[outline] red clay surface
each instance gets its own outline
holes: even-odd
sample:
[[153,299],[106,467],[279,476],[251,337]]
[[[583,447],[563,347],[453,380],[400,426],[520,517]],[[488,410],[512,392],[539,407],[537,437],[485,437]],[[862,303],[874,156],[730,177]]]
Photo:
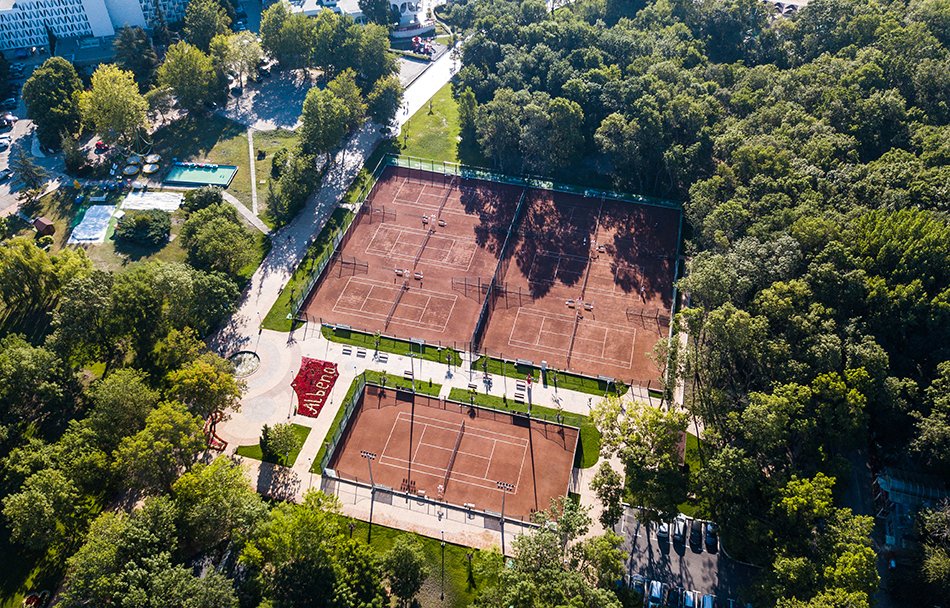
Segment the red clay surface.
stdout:
[[[485,296],[477,284],[490,282],[504,238],[523,189],[479,180],[459,179],[423,171],[389,167],[382,174],[352,227],[336,261],[330,265],[303,308],[308,320],[350,325],[355,329],[424,340],[467,349]],[[476,287],[465,288],[465,282]]]
[[336,363],[303,357],[300,369],[292,382],[292,386],[298,398],[297,414],[310,417],[317,417],[325,404],[339,374]]
[[647,355],[661,336],[668,334],[679,220],[678,210],[613,201],[605,201],[557,192],[532,190],[529,194],[524,219],[483,342],[483,350],[494,356],[523,359],[593,376],[603,375],[640,385],[659,378],[659,371]]
[[[533,511],[549,508],[551,499],[567,493],[578,435],[576,429],[488,410],[451,403],[421,395],[412,396],[407,393],[367,386],[329,465],[342,477],[369,482],[368,464],[361,451],[374,452],[373,474],[374,482],[398,490],[419,493],[460,506],[468,504],[479,510],[502,511],[502,491],[496,486],[499,480],[515,485],[505,501],[505,516],[527,518]],[[446,473],[457,444],[458,449],[446,482]]]

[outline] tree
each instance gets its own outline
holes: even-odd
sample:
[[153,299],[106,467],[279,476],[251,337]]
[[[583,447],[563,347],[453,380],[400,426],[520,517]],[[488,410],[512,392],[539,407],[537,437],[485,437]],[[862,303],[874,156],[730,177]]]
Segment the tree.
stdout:
[[176,370],[169,373],[166,379],[169,386],[167,395],[189,406],[191,412],[205,419],[215,413],[224,414],[237,410],[240,406],[239,400],[244,388],[244,383],[234,378],[233,364],[213,353],[207,353]]
[[587,538],[574,545],[571,549],[571,569],[582,573],[590,584],[603,589],[612,589],[623,579],[625,572],[625,561],[626,555],[623,549],[624,539],[615,533],[609,531],[603,535]]
[[314,20],[301,13],[290,13],[289,8],[283,2],[271,4],[262,14],[260,29],[263,49],[277,60],[282,68],[294,69],[309,66],[313,52],[316,25]]
[[54,469],[44,469],[29,477],[19,492],[9,495],[3,499],[3,514],[8,523],[12,540],[40,552],[44,551],[56,542],[69,540],[75,524],[79,494],[74,484],[60,472]]
[[[198,48],[182,41],[175,44],[169,48],[164,61],[158,72],[158,81],[160,85],[168,88],[172,91],[181,107],[191,112],[201,111],[205,102],[211,97],[216,80],[211,58]],[[204,0],[209,3],[215,0]]]
[[207,465],[200,463],[176,481],[172,488],[181,523],[179,528],[188,548],[196,552],[206,551],[228,540],[247,538],[266,516],[267,511],[258,494],[248,484],[243,470],[239,465],[224,457],[219,457]]
[[659,518],[668,520],[678,512],[677,505],[685,499],[685,484],[679,462],[677,447],[681,433],[685,432],[687,422],[686,413],[673,410],[665,411],[659,408],[643,404],[624,409],[618,398],[606,398],[593,409],[592,417],[603,435],[603,448],[607,454],[618,454],[625,466],[628,486],[644,507],[655,510]]
[[0,419],[27,422],[41,420],[46,415],[55,411],[61,415],[67,411],[70,402],[77,391],[76,381],[70,369],[51,351],[43,347],[31,346],[21,335],[11,334],[0,339]]
[[287,155],[287,160],[281,170],[280,177],[276,182],[272,180],[269,184],[267,199],[268,203],[268,211],[276,222],[281,225],[288,223],[299,211],[303,207],[311,193],[316,186],[316,173],[313,169],[314,164],[313,157],[300,151],[294,150]]
[[911,446],[936,470],[950,470],[950,360],[938,364],[938,375],[926,392],[926,396],[930,406],[930,411],[928,415],[916,414],[917,420],[917,435]]
[[78,102],[78,95],[82,90],[82,84],[73,65],[62,57],[51,57],[35,70],[23,86],[22,93],[28,116],[35,122],[37,135],[41,144],[50,148],[57,148],[63,133],[74,134],[80,132],[81,118]]
[[623,506],[622,502],[624,490],[623,477],[612,468],[608,462],[603,461],[591,481],[591,488],[596,494],[602,505],[602,511],[599,519],[602,526],[607,530],[612,530],[620,520],[623,514]]
[[237,74],[239,86],[243,87],[245,83],[245,78],[256,78],[258,66],[263,57],[263,52],[260,44],[251,32],[245,31],[233,34],[219,35],[212,40],[210,53],[218,66],[226,72],[230,71]]
[[301,445],[293,424],[289,423],[281,423],[271,426],[265,425],[262,431],[260,445],[265,458],[276,460],[278,464],[289,466],[289,458],[291,454],[299,450]]
[[401,605],[408,606],[413,599],[417,595],[429,573],[424,554],[420,543],[412,536],[401,534],[383,560],[383,569],[389,581],[391,591],[399,600]]
[[403,89],[397,77],[391,76],[377,80],[367,99],[368,112],[373,121],[381,125],[387,125],[391,124],[402,102]]
[[63,359],[81,365],[94,360],[110,363],[120,346],[113,338],[109,314],[110,300],[113,278],[111,273],[100,271],[93,271],[87,275],[83,274],[70,280],[62,291],[58,306],[53,314],[52,325],[53,331],[47,339],[47,345]]
[[159,246],[167,242],[171,229],[171,220],[168,212],[160,210],[147,210],[145,211],[132,211],[126,212],[116,225],[115,238],[119,240],[146,246]]
[[158,86],[148,91],[145,95],[146,102],[147,102],[150,114],[157,113],[161,119],[163,125],[165,121],[165,114],[171,111],[175,104],[174,92],[169,86],[162,86]]
[[367,107],[363,100],[360,89],[355,80],[355,72],[348,68],[336,76],[327,86],[327,90],[331,92],[342,102],[344,110],[343,119],[347,131],[352,131],[361,125],[365,118]]
[[74,176],[78,175],[86,168],[87,160],[87,156],[85,151],[75,137],[64,132],[60,141],[60,147],[63,153],[64,163],[67,173]]
[[388,0],[359,0],[358,5],[363,14],[369,22],[384,26],[388,26],[392,21],[392,14]]
[[157,406],[160,400],[160,394],[147,384],[148,376],[142,371],[130,368],[116,370],[95,383],[90,389],[88,394],[93,406],[88,416],[87,421],[103,448],[109,451],[115,449],[123,438],[133,435],[142,429],[150,412]]
[[131,72],[123,70],[112,64],[103,64],[93,74],[91,88],[80,94],[80,107],[84,122],[88,123],[106,142],[130,145],[146,124],[146,115],[148,104],[140,93]]
[[355,30],[349,28],[346,33],[351,35],[355,32],[358,37],[358,47],[355,51],[356,61],[345,61],[341,58],[337,60],[336,69],[351,66],[357,71],[356,80],[362,91],[368,95],[380,80],[392,76],[398,76],[399,70],[395,57],[390,51],[389,30],[382,25],[370,24]]
[[200,606],[208,608],[237,608],[237,599],[230,581],[216,572],[204,573],[200,579],[191,573],[191,569],[172,562],[171,556],[177,545],[175,521],[177,515],[174,502],[165,497],[147,499],[141,507],[130,514],[106,512],[94,521],[83,545],[67,562],[67,573],[61,603],[65,608],[76,608],[92,605],[114,608],[133,606]]
[[204,186],[204,187],[188,190],[184,195],[182,206],[185,210],[192,213],[213,205],[220,204],[224,202],[221,188],[213,186]]
[[14,173],[17,180],[24,186],[17,198],[32,206],[40,199],[48,177],[48,172],[42,167],[34,162],[33,157],[22,147],[15,147],[10,156],[10,168]]
[[225,273],[235,277],[243,267],[252,261],[255,253],[255,243],[249,230],[239,223],[235,209],[226,203],[207,207],[192,214],[182,227],[179,237],[183,246],[188,252],[190,261],[197,267]]
[[313,87],[308,91],[303,106],[300,131],[302,149],[309,154],[325,154],[329,157],[329,153],[340,144],[346,130],[346,121],[347,110],[343,101],[332,90]]
[[174,402],[164,402],[147,415],[144,429],[134,435],[123,439],[114,454],[116,470],[124,477],[130,489],[147,492],[159,492],[169,489],[182,470],[187,470],[194,462],[195,457],[205,446],[201,419],[189,413],[185,405]]
[[186,40],[205,53],[209,50],[211,41],[215,36],[229,32],[231,21],[219,0],[194,0],[188,4],[185,14],[185,25],[184,32]]
[[148,90],[154,76],[159,61],[148,35],[141,27],[126,27],[119,29],[113,42],[116,63],[121,69],[131,71],[139,85],[140,90],[144,92]]

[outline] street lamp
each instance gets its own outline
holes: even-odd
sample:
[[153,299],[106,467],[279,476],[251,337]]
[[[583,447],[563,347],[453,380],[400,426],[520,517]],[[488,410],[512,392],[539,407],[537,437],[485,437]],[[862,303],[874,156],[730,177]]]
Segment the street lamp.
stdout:
[[367,460],[371,485],[371,500],[369,520],[369,526],[367,543],[371,542],[373,511],[375,491],[375,484],[372,469],[372,461],[377,458],[377,453],[361,450],[360,455],[363,458]]
[[502,554],[504,559],[505,553],[505,534],[504,530],[505,516],[505,506],[507,493],[514,491],[514,485],[510,483],[502,481],[497,481],[496,484],[497,488],[503,492],[503,496],[501,516],[500,526],[501,532]]
[[444,600],[444,564],[445,550],[444,529],[441,532],[441,583],[440,600]]

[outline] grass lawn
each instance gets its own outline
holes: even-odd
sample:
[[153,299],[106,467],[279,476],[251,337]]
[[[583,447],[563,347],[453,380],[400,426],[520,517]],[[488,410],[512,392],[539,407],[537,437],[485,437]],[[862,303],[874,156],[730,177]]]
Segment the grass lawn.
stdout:
[[310,427],[296,424],[291,424],[298,440],[298,448],[290,453],[285,463],[272,459],[265,459],[259,444],[238,447],[236,453],[241,456],[291,467],[293,466],[299,453],[311,430]]
[[[700,441],[698,437],[690,433],[686,433],[686,440],[684,460],[689,469],[689,480],[688,487],[693,487],[701,466],[700,455]],[[678,506],[680,512],[688,516],[695,516],[698,509],[698,501],[694,498],[689,498]]]
[[[269,216],[265,214],[266,208],[268,183],[271,179],[271,171],[273,154],[282,148],[292,149],[299,140],[299,135],[295,132],[283,129],[271,131],[255,131],[253,135],[255,158],[255,168],[257,183],[258,207],[258,216],[273,229],[272,221]],[[259,152],[264,152],[264,158],[260,158]],[[245,156],[246,152],[246,138],[245,140]]]
[[[574,466],[581,468],[588,468],[594,465],[600,457],[601,434],[589,417],[570,412],[561,411],[561,423],[568,425],[578,427],[580,431],[579,445],[575,458]],[[460,388],[451,388],[449,399],[464,403],[471,403],[474,395],[474,404],[502,411],[528,412],[528,405],[505,399],[497,396],[480,393],[473,393],[468,390]],[[532,404],[531,411],[532,415],[556,422],[558,414],[557,409]]]
[[[421,543],[428,568],[428,575],[416,599],[416,606],[444,606],[448,608],[463,608],[472,604],[477,590],[493,582],[481,579],[478,575],[478,565],[481,560],[490,559],[494,554],[450,543],[445,543],[445,573],[444,600],[440,600],[441,586],[441,544],[439,540],[374,524],[372,530],[370,545],[380,557],[390,550],[399,536],[412,535]],[[353,533],[355,538],[370,539],[368,522],[346,518],[346,523],[352,522],[354,526]],[[476,568],[470,568],[469,554]]]
[[373,370],[366,370],[364,373],[367,382],[383,386],[383,379],[385,376],[385,387],[394,388],[408,391],[413,390],[417,393],[428,395],[434,397],[438,397],[442,387],[441,383],[434,383],[431,379],[427,380],[418,380],[414,383],[401,376],[380,372]]
[[[607,385],[607,383],[598,379],[549,369],[545,381],[549,383],[557,382],[557,388],[572,390],[603,397],[607,394],[620,396],[626,393],[629,387],[624,384]],[[536,383],[542,381],[540,367],[506,363],[496,358],[481,356],[474,363],[475,369],[493,374],[499,374],[518,379],[524,379],[530,374]]]
[[[177,236],[185,219],[185,213],[180,210],[172,214],[171,239],[161,247],[153,247],[117,242],[112,237],[117,220],[113,219],[104,242],[100,244],[80,245],[98,270],[117,271],[127,264],[145,259],[169,262],[184,262],[188,255],[177,243]],[[26,212],[35,215],[41,215],[50,219],[54,224],[56,231],[53,237],[52,251],[58,251],[64,247],[73,227],[81,221],[82,217],[89,205],[88,200],[81,205],[74,202],[76,192],[70,188],[62,188],[41,198],[36,208]],[[117,204],[125,195],[111,195],[105,204]]]
[[153,137],[153,151],[163,156],[163,167],[168,167],[174,158],[184,161],[206,162],[239,166],[238,170],[227,190],[248,208],[252,207],[247,135],[244,126],[214,114],[195,118],[188,116],[157,129]]
[[423,158],[446,161],[459,162],[460,127],[458,105],[452,95],[451,84],[446,84],[433,97],[430,104],[425,105],[411,117],[403,127],[398,139],[401,154]]
[[341,228],[348,226],[353,216],[352,212],[342,208],[336,208],[321,232],[308,249],[300,263],[293,273],[287,284],[283,288],[274,304],[263,320],[263,327],[271,330],[289,332],[292,327],[292,320],[287,317],[297,312],[292,309],[292,298],[306,286],[313,268],[326,256],[332,252],[332,241],[334,236]]
[[[378,350],[399,355],[405,355],[412,354],[419,358],[435,362],[447,363],[451,356],[451,363],[456,366],[460,366],[462,362],[461,357],[458,352],[450,348],[441,348],[435,345],[427,344],[421,346],[408,341],[380,336],[378,345]],[[375,335],[353,330],[348,330],[323,326],[321,330],[324,337],[331,341],[363,347],[372,350],[377,350],[377,344]]]

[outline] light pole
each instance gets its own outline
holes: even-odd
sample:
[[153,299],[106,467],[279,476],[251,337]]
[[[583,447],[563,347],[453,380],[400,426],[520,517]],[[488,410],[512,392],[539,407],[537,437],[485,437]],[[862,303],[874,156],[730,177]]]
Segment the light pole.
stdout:
[[377,457],[376,453],[363,450],[360,453],[361,457],[367,460],[371,485],[371,500],[369,520],[369,526],[367,543],[371,543],[372,524],[375,488],[375,484],[372,471],[372,461],[376,459]]
[[504,559],[505,553],[505,534],[504,530],[505,516],[505,506],[507,493],[514,491],[514,485],[510,483],[502,481],[497,481],[496,484],[497,488],[503,492],[503,496],[501,516],[500,526],[501,534],[502,554]]
[[441,583],[440,600],[444,601],[444,562],[445,550],[444,529],[441,532]]
[[408,356],[410,360],[410,371],[412,386],[413,394],[415,391],[414,364],[414,354],[410,351]]

